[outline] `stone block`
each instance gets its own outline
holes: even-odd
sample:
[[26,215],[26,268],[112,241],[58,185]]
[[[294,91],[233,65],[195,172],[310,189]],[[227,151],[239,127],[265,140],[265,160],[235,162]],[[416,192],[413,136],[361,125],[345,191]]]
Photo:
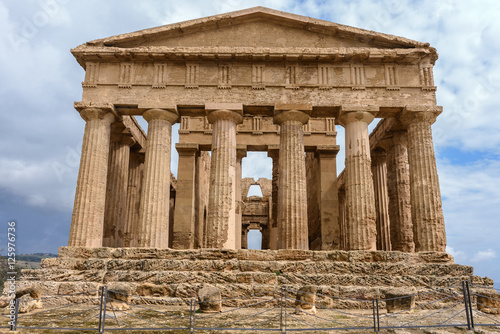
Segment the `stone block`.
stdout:
[[493,291],[482,290],[482,291],[477,292],[477,307],[479,311],[489,314],[500,314],[500,293]]
[[313,260],[313,251],[302,250],[290,249],[280,249],[282,250],[278,250],[276,256],[276,260],[281,261],[296,261]]
[[204,285],[200,283],[183,283],[179,284],[169,284],[169,285],[175,292],[175,297],[180,298],[195,298],[197,297],[197,293],[201,288]]
[[56,267],[61,265],[61,261],[57,258],[44,258],[46,259],[42,259],[40,264],[40,268],[49,268]]
[[18,289],[15,293],[15,299],[20,298],[25,295],[29,295],[32,299],[40,299],[42,295],[41,288],[36,285],[31,285],[33,286],[28,286]]
[[279,292],[276,287],[277,286],[272,285],[262,284],[254,284],[252,285],[253,289],[252,293],[253,295],[266,296],[278,296]]
[[304,286],[299,289],[296,294],[296,313],[300,314],[301,313],[316,314],[316,299],[317,287],[313,285]]
[[203,259],[211,259],[215,260],[226,259],[233,259],[238,257],[238,250],[226,249],[202,249],[200,252],[198,259],[202,260]]
[[238,258],[239,260],[260,261],[274,261],[276,258],[276,252],[272,251],[264,250],[254,250],[251,249],[247,250],[239,250],[238,253]]
[[415,290],[413,289],[389,289],[384,291],[385,295],[386,308],[388,313],[392,313],[404,311],[408,311],[412,310],[415,306],[415,294],[414,296]]
[[153,271],[154,272],[132,271],[115,271],[111,272],[107,272],[107,279],[104,279],[105,283],[113,281],[128,282],[138,282],[136,283],[145,282],[162,283],[159,276],[159,272]]
[[453,257],[449,254],[445,252],[421,252],[417,253],[423,262],[430,263],[453,263]]
[[275,273],[253,273],[252,275],[253,279],[253,283],[262,284],[272,285],[276,284],[277,280],[277,277]]
[[108,298],[107,305],[108,310],[126,310],[130,309],[131,295],[132,290],[130,284],[122,282],[116,282],[108,284],[107,297]]
[[200,310],[204,313],[216,313],[221,312],[222,308],[221,293],[219,289],[215,287],[211,286],[205,286],[198,291],[198,303]]
[[243,273],[241,274],[237,274],[237,283],[246,283],[251,284],[252,282],[252,274],[247,273]]

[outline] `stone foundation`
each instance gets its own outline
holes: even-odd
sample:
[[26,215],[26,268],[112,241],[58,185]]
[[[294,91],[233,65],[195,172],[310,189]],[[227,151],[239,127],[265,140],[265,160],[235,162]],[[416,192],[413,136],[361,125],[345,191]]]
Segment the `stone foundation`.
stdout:
[[[493,287],[492,279],[474,276],[472,267],[454,264],[451,256],[445,253],[435,252],[410,253],[379,251],[316,251],[294,250],[221,250],[206,249],[192,250],[175,250],[144,248],[104,248],[60,247],[59,257],[43,260],[41,268],[24,270],[20,286],[40,285],[43,296],[98,290],[101,285],[125,284],[129,286],[131,295],[177,299],[196,297],[198,292],[203,286],[210,285],[218,288],[223,299],[260,294],[256,299],[268,299],[283,286],[295,290],[305,286],[316,286],[318,294],[369,300],[374,298],[383,299],[396,287],[399,292],[409,290],[407,294],[460,284],[462,280],[468,280],[474,284]],[[316,304],[328,307],[347,308],[364,308],[372,303],[341,300],[318,296]],[[140,302],[140,298],[132,297],[132,302]]]

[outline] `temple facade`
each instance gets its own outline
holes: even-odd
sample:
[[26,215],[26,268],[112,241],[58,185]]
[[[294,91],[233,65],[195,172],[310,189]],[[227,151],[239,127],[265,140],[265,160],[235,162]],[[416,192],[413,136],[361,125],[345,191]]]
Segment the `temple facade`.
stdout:
[[[82,100],[75,103],[75,108],[86,122],[69,242],[69,246],[102,247],[137,247],[186,249],[203,248],[244,249],[248,229],[261,229],[264,249],[439,251],[445,252],[446,238],[431,126],[443,109],[436,105],[433,66],[439,55],[429,44],[260,7],[250,9],[163,26],[88,42],[71,51],[85,71]],[[272,180],[258,180],[264,196],[258,200],[246,197],[249,185],[241,176],[241,161],[251,151],[267,152],[273,163]],[[170,171],[172,126],[180,122],[179,142],[174,145],[179,154],[179,166],[175,187]],[[345,170],[337,176],[336,157],[339,150],[345,150]],[[337,125],[345,128],[345,148],[336,144]],[[135,117],[142,117],[148,122],[147,137]],[[370,136],[367,126],[376,119],[382,119]]]

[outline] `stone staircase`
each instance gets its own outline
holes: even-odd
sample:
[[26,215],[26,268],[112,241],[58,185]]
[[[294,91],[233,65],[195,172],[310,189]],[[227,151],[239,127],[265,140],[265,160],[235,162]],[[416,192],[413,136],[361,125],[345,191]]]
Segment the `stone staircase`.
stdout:
[[[293,291],[307,285],[315,285],[320,296],[318,302],[327,307],[350,308],[365,308],[369,303],[326,297],[331,296],[367,300],[375,298],[384,299],[386,294],[397,292],[402,295],[455,286],[460,289],[463,279],[482,286],[493,286],[492,279],[473,276],[473,267],[455,264],[448,253],[429,252],[411,253],[376,251],[229,250],[204,249],[192,250],[162,250],[143,248],[104,248],[60,247],[58,258],[44,259],[40,268],[24,270],[20,286],[36,284],[40,286],[44,296],[75,293],[97,290],[102,285],[127,285],[131,295],[163,299],[196,298],[197,291],[205,284],[219,287],[223,299],[255,295],[252,300],[271,299],[282,286]],[[425,300],[417,300],[417,304],[426,302],[430,298],[427,294]],[[137,297],[135,302],[140,302],[141,298]]]

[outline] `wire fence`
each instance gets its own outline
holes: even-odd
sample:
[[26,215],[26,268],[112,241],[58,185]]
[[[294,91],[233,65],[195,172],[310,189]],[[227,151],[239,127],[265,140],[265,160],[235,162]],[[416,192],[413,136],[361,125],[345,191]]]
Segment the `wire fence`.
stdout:
[[[372,330],[376,333],[383,329],[442,327],[461,327],[470,330],[480,326],[500,327],[500,291],[492,287],[475,285],[463,280],[462,284],[406,295],[393,295],[389,298],[350,298],[316,293],[315,289],[297,289],[287,286],[250,295],[225,299],[167,298],[132,295],[103,286],[98,290],[72,294],[60,295],[31,300],[19,298],[12,302],[7,314],[2,314],[0,319],[6,319],[6,325],[0,328],[8,328],[12,331],[19,329],[28,329],[90,331],[98,332],[131,330],[140,331],[165,330],[183,330],[190,333],[209,330],[240,331],[259,331],[292,332],[348,330]],[[342,308],[338,305],[353,305],[357,305],[357,309]]]

